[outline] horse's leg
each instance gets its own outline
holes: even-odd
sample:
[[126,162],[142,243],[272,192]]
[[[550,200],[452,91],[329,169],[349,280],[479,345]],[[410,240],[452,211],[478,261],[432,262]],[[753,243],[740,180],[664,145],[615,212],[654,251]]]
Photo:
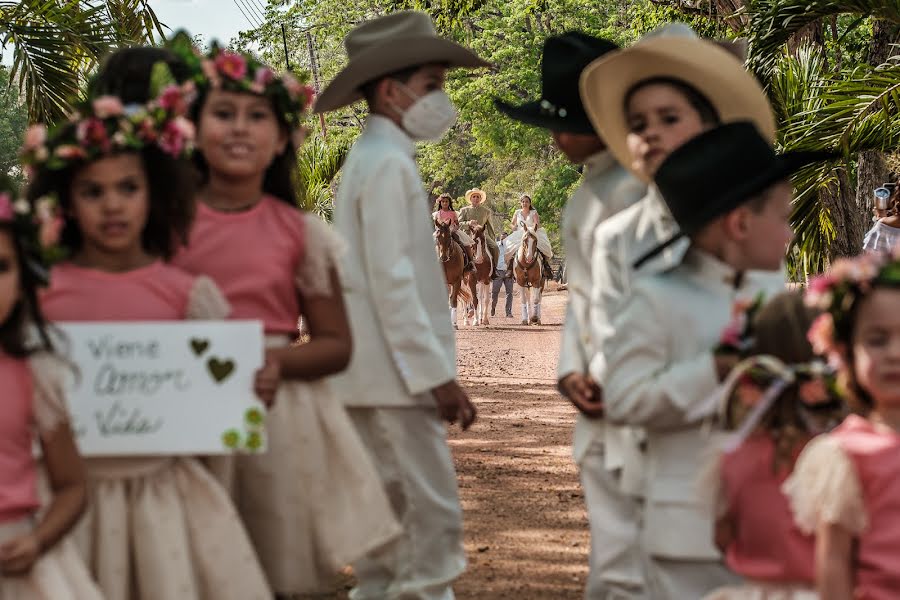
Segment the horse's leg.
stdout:
[[459,287],[460,286],[456,283],[449,285],[450,290],[449,301],[451,320],[454,329],[458,329],[457,320],[457,307]]
[[529,312],[528,308],[529,292],[529,288],[519,285],[520,292],[521,302],[522,325],[529,325]]
[[477,282],[475,276],[471,273],[467,275],[465,283],[469,288],[472,299],[472,305],[467,314],[468,318],[471,318],[472,325],[476,325],[477,323],[478,300],[477,291]]
[[542,284],[534,287],[532,291],[533,297],[533,317],[532,317],[534,324],[541,325],[541,303],[543,288]]
[[477,285],[479,297],[479,323],[483,325],[489,325],[488,316],[488,308],[490,300],[489,297],[489,290],[490,284],[480,281]]

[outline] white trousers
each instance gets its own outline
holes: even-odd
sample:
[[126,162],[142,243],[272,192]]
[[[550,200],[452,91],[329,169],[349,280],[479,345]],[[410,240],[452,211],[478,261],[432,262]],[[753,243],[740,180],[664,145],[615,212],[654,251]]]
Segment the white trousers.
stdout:
[[591,444],[580,463],[580,473],[588,513],[591,535],[590,566],[585,598],[589,600],[642,600],[650,597],[645,588],[639,539],[640,531],[640,504],[638,499],[622,493],[618,475],[620,470],[612,471],[607,468],[603,442],[596,441]]
[[412,407],[406,408],[358,408],[348,407],[348,411],[364,443],[370,451],[390,501],[404,531],[399,539],[371,553],[353,565],[358,584],[349,596],[354,600],[453,600],[452,582],[465,570],[466,562],[462,539],[462,515],[458,495],[455,470],[446,440],[446,431],[435,408]]
[[648,589],[653,600],[670,600],[701,599],[711,592],[721,587],[739,583],[742,579],[727,569],[723,563],[716,561],[693,561],[666,559],[652,557],[646,562],[647,568]]

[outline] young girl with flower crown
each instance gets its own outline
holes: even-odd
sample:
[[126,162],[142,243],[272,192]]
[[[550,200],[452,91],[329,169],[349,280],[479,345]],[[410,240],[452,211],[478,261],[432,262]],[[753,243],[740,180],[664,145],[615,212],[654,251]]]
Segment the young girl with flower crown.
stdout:
[[842,414],[842,404],[832,390],[827,366],[814,354],[806,334],[817,312],[805,306],[800,293],[783,293],[764,305],[760,299],[747,306],[724,332],[719,351],[730,351],[746,358],[731,374],[721,390],[720,425],[724,431],[713,473],[716,510],[715,543],[724,554],[727,567],[746,579],[743,585],[717,589],[707,596],[706,600],[751,600],[756,599],[801,600],[817,598],[813,590],[814,539],[794,526],[787,498],[779,489],[791,472],[798,455],[812,437],[833,426]]
[[[50,288],[41,297],[43,310],[53,321],[140,321],[226,318],[230,307],[210,279],[193,276],[165,263],[187,233],[193,212],[191,167],[184,158],[192,143],[193,127],[184,116],[189,89],[169,86],[149,105],[124,107],[118,98],[106,95],[87,102],[48,135],[41,128],[31,131],[22,161],[32,173],[28,196],[33,202],[46,204],[46,198],[55,198],[63,215],[60,245],[69,258],[52,268]],[[86,460],[92,506],[76,533],[81,549],[105,596],[111,600],[165,600],[269,599],[269,588],[229,496],[219,483],[193,458],[173,456],[94,458]]]
[[[0,379],[3,383],[3,394],[0,441],[0,600],[98,600],[102,597],[76,550],[65,537],[84,510],[86,498],[84,466],[78,453],[68,419],[61,385],[65,370],[62,361],[55,358],[47,327],[37,301],[37,286],[45,282],[46,273],[41,265],[40,236],[52,243],[52,223],[39,220],[25,200],[15,201],[15,193],[10,181],[4,177],[0,179]],[[52,498],[42,509],[38,491],[40,475],[33,451],[34,441],[40,444],[43,470],[49,480]]]
[[[189,38],[178,36],[171,46],[191,69],[200,94],[193,110],[198,133],[196,161],[202,176],[197,215],[187,247],[173,261],[189,272],[209,275],[221,287],[234,310],[232,317],[263,320],[267,339],[266,363],[256,378],[256,393],[271,407],[267,421],[268,453],[236,457],[233,486],[237,503],[276,594],[288,594],[327,591],[337,570],[397,536],[399,529],[376,472],[345,411],[322,378],[346,368],[352,346],[337,270],[341,244],[320,219],[297,210],[293,182],[297,146],[302,142],[301,118],[313,94],[289,74],[278,75],[269,67],[248,56],[223,50],[216,45],[204,56],[190,46]],[[308,327],[308,341],[293,345],[301,312]]]
[[821,600],[884,600],[897,598],[900,582],[897,558],[900,553],[900,521],[897,517],[900,498],[900,311],[900,257],[895,250],[893,255],[874,253],[837,261],[827,273],[810,282],[806,300],[825,312],[809,331],[816,350],[831,357],[839,366],[841,382],[856,412],[833,431],[812,441],[801,455],[792,478],[786,484],[797,524],[805,531],[816,534],[816,581]]

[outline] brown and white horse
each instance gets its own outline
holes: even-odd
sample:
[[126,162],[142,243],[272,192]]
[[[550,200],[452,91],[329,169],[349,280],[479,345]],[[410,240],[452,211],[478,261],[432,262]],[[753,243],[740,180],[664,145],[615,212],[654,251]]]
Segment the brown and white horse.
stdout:
[[435,220],[435,228],[436,251],[443,267],[449,294],[448,300],[450,311],[451,321],[455,328],[457,323],[457,305],[459,296],[461,295],[465,306],[471,302],[474,295],[474,290],[463,286],[464,264],[464,251],[460,244],[454,240],[449,222],[443,222]]
[[488,319],[492,281],[491,277],[494,270],[493,257],[489,251],[485,237],[485,228],[481,226],[476,226],[471,229],[472,236],[475,241],[475,253],[472,261],[475,268],[475,272],[467,272],[464,277],[468,281],[474,281],[475,292],[474,297],[474,311],[467,315],[466,324],[471,315],[472,325],[489,325]]
[[537,248],[538,241],[535,230],[522,223],[523,234],[520,246],[513,260],[513,274],[516,282],[520,289],[522,317],[521,323],[525,325],[532,324],[540,325],[540,304],[545,281],[542,272],[541,256]]

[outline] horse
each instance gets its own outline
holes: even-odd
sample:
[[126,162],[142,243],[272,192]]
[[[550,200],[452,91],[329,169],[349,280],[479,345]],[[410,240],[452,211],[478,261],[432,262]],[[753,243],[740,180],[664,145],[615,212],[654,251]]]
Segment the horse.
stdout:
[[513,274],[516,282],[520,289],[522,313],[522,325],[534,324],[540,326],[540,303],[545,281],[543,277],[540,254],[537,248],[538,239],[534,228],[530,228],[522,222],[523,236],[513,261]]
[[465,260],[463,247],[454,240],[449,222],[435,221],[436,231],[435,235],[437,255],[442,264],[449,293],[448,301],[450,310],[451,321],[457,329],[457,302],[461,294],[465,306],[470,303],[475,292],[463,286]]
[[465,273],[465,280],[474,283],[475,292],[474,297],[474,308],[471,315],[467,314],[467,325],[469,316],[471,316],[473,325],[489,325],[488,310],[490,302],[492,280],[491,278],[494,271],[494,262],[487,245],[484,226],[476,226],[471,229],[472,236],[475,241],[475,255],[472,261],[475,271]]

